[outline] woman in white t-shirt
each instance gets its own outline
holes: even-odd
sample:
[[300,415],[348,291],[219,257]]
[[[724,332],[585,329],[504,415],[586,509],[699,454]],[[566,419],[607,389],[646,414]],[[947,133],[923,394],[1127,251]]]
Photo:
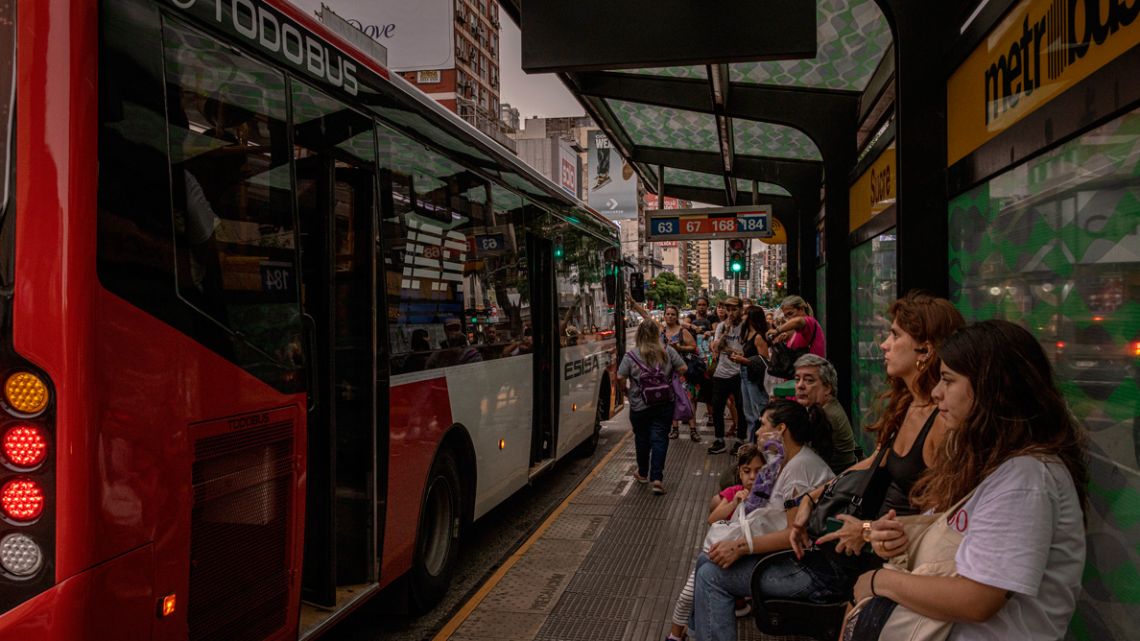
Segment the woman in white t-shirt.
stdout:
[[[931,394],[949,428],[944,454],[911,491],[913,503],[943,512],[974,491],[964,506],[949,517],[948,524],[964,535],[956,556],[957,577],[919,576],[879,569],[862,575],[855,588],[856,599],[879,595],[935,620],[955,622],[949,641],[1016,639],[1020,641],[1062,640],[1075,609],[1085,558],[1084,508],[1086,501],[1085,433],[1070,413],[1054,381],[1052,368],[1036,339],[1022,327],[1006,321],[989,320],[959,330],[940,346],[941,380]],[[870,539],[876,552],[888,558],[906,550],[907,538],[900,523],[890,514],[872,524]]]

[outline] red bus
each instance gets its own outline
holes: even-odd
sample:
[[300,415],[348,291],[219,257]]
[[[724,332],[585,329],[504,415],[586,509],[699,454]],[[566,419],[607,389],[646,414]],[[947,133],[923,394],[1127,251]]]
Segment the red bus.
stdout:
[[358,50],[331,17],[319,21],[281,0],[22,0],[0,4],[0,138],[3,147],[0,269],[0,639],[80,640],[131,639],[255,641],[313,636],[377,591],[400,580],[415,607],[426,608],[445,592],[464,528],[574,449],[590,450],[613,405],[613,365],[623,335],[617,281],[618,229]]

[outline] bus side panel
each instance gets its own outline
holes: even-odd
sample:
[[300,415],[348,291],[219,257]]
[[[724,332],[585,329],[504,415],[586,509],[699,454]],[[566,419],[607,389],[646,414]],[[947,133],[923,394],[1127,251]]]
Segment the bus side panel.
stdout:
[[467,428],[475,449],[477,472],[474,518],[480,517],[527,483],[532,432],[533,398],[533,356],[527,355],[484,361],[446,369],[454,420]]
[[380,581],[385,585],[411,569],[416,533],[426,479],[435,454],[444,434],[453,423],[446,376],[437,370],[420,375],[394,377],[390,395],[390,429],[388,495]]
[[560,393],[559,426],[557,456],[561,458],[593,433],[601,380],[613,361],[616,341],[609,339],[560,349]]
[[145,546],[68,579],[51,589],[22,604],[0,617],[0,641],[68,641],[106,639],[176,638],[172,636],[154,635],[153,629],[163,622],[156,622],[155,597],[150,588],[150,582],[153,571],[153,548]]

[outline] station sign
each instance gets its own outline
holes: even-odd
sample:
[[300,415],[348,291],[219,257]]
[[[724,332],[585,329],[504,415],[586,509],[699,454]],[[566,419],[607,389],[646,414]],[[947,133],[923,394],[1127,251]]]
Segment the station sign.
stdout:
[[646,240],[651,241],[679,241],[734,238],[769,238],[773,236],[773,222],[771,205],[753,205],[718,208],[646,210]]

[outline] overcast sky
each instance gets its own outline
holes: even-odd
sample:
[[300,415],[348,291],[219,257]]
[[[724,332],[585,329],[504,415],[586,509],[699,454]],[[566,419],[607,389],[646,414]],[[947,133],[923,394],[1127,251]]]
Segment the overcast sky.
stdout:
[[501,102],[508,103],[519,110],[520,117],[524,119],[534,116],[547,117],[574,116],[585,115],[585,110],[570,93],[555,74],[525,74],[521,67],[521,33],[518,27],[500,7],[500,42]]

